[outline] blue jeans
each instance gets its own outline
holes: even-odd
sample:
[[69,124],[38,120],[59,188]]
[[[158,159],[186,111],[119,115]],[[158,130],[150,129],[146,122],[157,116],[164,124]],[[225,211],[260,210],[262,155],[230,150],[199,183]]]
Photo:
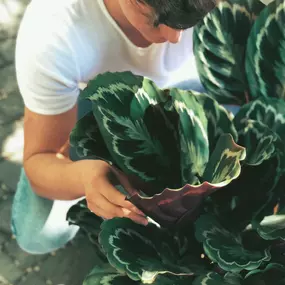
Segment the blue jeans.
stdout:
[[[14,234],[19,245],[23,250],[32,254],[43,254],[51,252],[63,246],[75,236],[79,228],[73,225],[68,225],[66,217],[67,212],[71,206],[75,204],[79,200],[69,201],[53,201],[40,197],[34,193],[23,169],[22,170],[16,193],[14,197],[12,208],[12,215],[11,226],[13,234]],[[192,82],[182,82],[178,87],[182,89],[186,89],[190,86],[192,90],[203,92],[203,88],[199,83],[199,81],[194,81]],[[80,118],[91,109],[88,101],[79,101],[78,110],[78,118]],[[76,159],[76,152],[71,148],[70,155],[71,159]],[[238,108],[231,106],[227,109],[235,113]]]

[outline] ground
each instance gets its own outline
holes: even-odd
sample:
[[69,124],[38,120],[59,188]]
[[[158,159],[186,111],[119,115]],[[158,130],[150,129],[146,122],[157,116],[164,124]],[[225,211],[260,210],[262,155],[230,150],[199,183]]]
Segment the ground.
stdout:
[[22,162],[23,142],[23,114],[24,106],[17,85],[14,62],[15,41],[20,21],[29,0],[0,0],[0,285],[42,285],[47,284],[62,285],[81,285],[85,275],[96,265],[96,259],[94,250],[84,236],[80,235],[63,249],[48,255],[33,256],[21,251],[11,233],[10,226],[11,204],[18,180]]

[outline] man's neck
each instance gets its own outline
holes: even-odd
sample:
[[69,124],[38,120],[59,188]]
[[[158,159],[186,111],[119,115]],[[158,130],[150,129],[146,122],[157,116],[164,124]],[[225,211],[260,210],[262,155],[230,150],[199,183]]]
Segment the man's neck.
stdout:
[[137,29],[135,29],[127,19],[124,14],[122,10],[118,0],[104,0],[104,1],[106,8],[113,19],[114,19],[121,29],[129,39],[129,40],[133,42],[136,46],[146,48],[144,47],[148,47],[151,43],[146,40],[140,33]]

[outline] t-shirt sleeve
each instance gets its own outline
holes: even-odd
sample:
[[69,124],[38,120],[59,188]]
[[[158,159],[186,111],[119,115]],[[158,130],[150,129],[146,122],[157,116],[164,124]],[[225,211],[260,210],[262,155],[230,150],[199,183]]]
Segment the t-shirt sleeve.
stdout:
[[26,107],[36,113],[46,115],[54,115],[63,113],[71,109],[76,104],[79,93],[78,82],[78,70],[70,41],[72,34],[72,28],[62,23],[57,23],[51,19],[42,19],[33,15],[27,11],[23,19],[18,32],[16,47],[15,61],[18,86]]

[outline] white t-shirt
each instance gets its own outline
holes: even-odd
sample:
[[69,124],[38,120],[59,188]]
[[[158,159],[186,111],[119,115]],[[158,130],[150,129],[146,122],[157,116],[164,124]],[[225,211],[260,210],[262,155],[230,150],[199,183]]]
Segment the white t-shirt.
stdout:
[[193,51],[192,29],[184,31],[181,40],[178,44],[165,43],[161,44],[153,44],[147,48],[140,48],[136,46],[127,38],[107,11],[103,0],[32,0],[25,13],[19,29],[16,47],[16,68],[18,84],[26,106],[32,111],[40,114],[51,115],[59,114],[69,110],[76,104],[81,87],[98,74],[108,71],[114,72],[127,71],[150,78],[161,88],[173,86],[192,79],[197,80],[198,76]]

